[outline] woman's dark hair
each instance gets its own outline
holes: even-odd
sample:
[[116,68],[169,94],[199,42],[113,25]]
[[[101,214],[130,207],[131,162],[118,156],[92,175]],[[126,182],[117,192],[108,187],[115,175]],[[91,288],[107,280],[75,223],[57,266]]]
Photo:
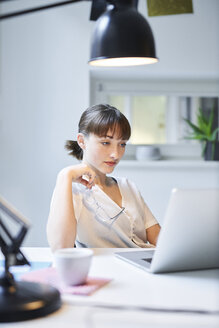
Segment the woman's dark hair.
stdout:
[[[118,139],[129,140],[131,133],[131,128],[129,123],[126,117],[116,108],[107,104],[100,104],[90,107],[83,112],[79,122],[78,128],[78,132],[83,133],[86,137],[91,133],[102,137],[106,136],[109,129],[114,133],[117,128],[119,132]],[[78,144],[77,141],[67,140],[65,146],[69,153],[71,155],[75,157],[80,160],[83,158],[83,151]]]

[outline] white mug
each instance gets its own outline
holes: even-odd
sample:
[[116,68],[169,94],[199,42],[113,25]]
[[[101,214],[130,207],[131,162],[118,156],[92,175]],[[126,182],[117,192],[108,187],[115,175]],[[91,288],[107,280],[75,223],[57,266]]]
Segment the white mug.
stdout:
[[91,262],[93,254],[93,251],[89,249],[79,248],[65,248],[57,250],[54,254],[55,266],[58,274],[62,282],[66,285],[79,285],[85,283],[90,267]]

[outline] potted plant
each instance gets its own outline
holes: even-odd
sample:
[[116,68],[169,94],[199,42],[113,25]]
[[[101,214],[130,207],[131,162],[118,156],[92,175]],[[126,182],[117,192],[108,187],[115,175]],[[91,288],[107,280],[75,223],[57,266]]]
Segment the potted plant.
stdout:
[[209,116],[208,117],[200,107],[199,110],[197,114],[197,125],[193,124],[190,120],[186,119],[184,119],[187,123],[191,129],[190,135],[185,139],[189,139],[198,140],[202,143],[202,156],[203,156],[205,160],[219,160],[219,141],[217,137],[218,131],[219,131],[219,127],[213,129],[214,113],[214,109],[213,107]]

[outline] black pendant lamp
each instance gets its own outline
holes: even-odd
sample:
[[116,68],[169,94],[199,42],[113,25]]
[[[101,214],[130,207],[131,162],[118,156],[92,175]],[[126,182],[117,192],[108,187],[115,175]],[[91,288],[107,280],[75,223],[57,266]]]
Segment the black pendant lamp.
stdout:
[[106,11],[99,18],[96,22],[91,45],[91,54],[89,64],[93,66],[127,66],[142,65],[155,63],[159,60],[156,56],[155,45],[153,34],[149,25],[145,18],[137,11],[134,0],[119,0],[113,1],[113,0],[108,3]]

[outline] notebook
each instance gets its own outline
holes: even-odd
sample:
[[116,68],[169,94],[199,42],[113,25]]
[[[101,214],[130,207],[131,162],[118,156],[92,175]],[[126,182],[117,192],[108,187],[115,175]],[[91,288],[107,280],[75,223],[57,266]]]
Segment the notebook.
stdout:
[[219,268],[219,189],[193,189],[189,190],[181,189],[173,189],[170,197],[165,216],[164,221],[158,240],[156,249],[152,250],[143,250],[124,252],[115,252],[116,256],[147,271],[154,273],[158,273],[179,271],[214,268]]

